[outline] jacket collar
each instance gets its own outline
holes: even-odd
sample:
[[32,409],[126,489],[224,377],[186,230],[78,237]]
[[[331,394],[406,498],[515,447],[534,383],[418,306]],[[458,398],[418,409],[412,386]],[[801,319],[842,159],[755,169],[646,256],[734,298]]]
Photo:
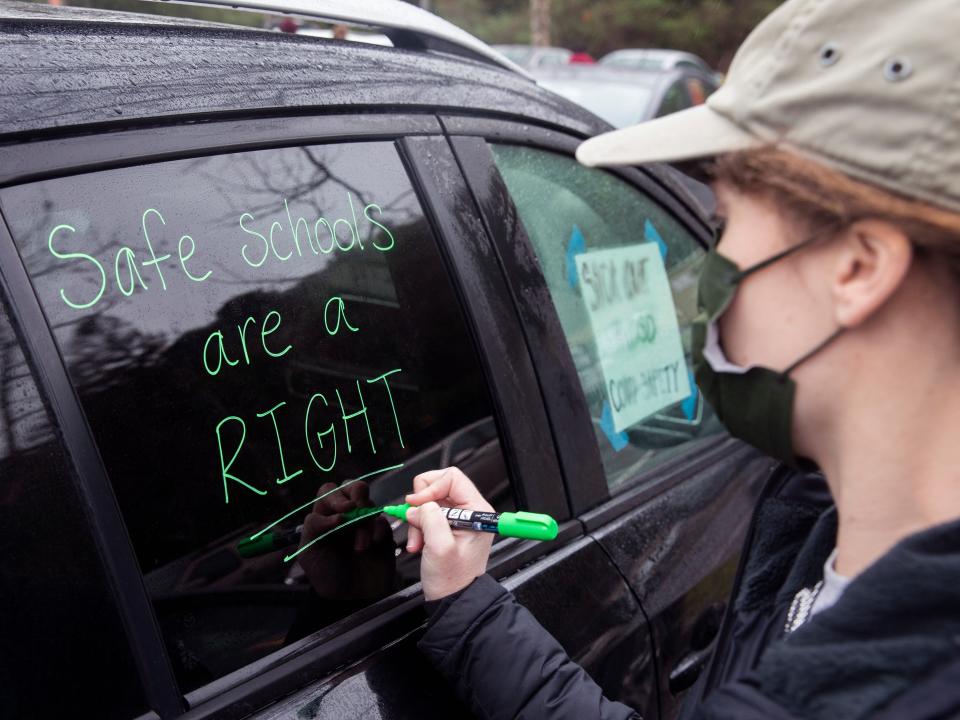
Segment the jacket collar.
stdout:
[[[960,538],[960,519],[909,536],[855,578],[834,606],[818,614],[785,639],[768,647],[756,669],[756,678],[764,692],[797,714],[812,718],[861,718],[904,692],[907,688],[960,655]],[[811,581],[811,567],[821,566],[830,550],[825,538],[836,535],[836,513],[831,508],[820,516],[777,598],[782,599]]]

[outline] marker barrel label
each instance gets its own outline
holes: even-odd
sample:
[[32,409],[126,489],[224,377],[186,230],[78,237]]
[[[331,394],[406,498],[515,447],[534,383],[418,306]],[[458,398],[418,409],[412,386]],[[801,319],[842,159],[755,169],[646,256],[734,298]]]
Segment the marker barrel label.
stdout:
[[497,533],[500,514],[493,512],[486,512],[452,508],[440,508],[452,528],[466,529]]

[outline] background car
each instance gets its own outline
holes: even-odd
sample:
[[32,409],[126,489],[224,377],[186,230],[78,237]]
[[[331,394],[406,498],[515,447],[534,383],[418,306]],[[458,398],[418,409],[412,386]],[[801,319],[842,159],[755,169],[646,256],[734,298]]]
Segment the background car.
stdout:
[[[295,543],[250,556],[240,551],[245,541],[289,534],[339,486],[353,511],[400,498],[417,472],[452,462],[469,471],[498,510],[525,508],[554,515],[561,531],[553,543],[498,539],[487,569],[518,597],[605,689],[649,717],[671,718],[705,662],[721,622],[754,501],[773,469],[771,461],[727,436],[689,378],[689,332],[696,310],[694,286],[712,233],[686,177],[663,165],[605,171],[580,166],[572,154],[583,139],[610,128],[599,117],[541,88],[484,44],[406,3],[356,5],[356,21],[388,36],[395,48],[191,21],[1,0],[0,5],[0,508],[0,690],[5,717],[148,719],[470,717],[415,647],[425,625],[418,558],[404,552],[405,525],[328,508],[337,529],[311,546]],[[672,362],[672,400],[623,427],[611,419],[610,392],[576,260],[606,250],[659,256],[668,286],[658,306],[673,305],[681,355]]]
[[538,47],[527,45],[492,45],[493,49],[501,53],[520,66],[531,70],[559,66],[567,64],[574,53],[569,49],[557,47]]
[[[377,33],[348,31],[343,39],[352,42],[360,42],[388,46],[392,46],[390,39],[385,35]],[[295,33],[302,35],[330,39],[334,38],[334,33],[332,29],[315,27],[299,27]]]
[[700,71],[687,68],[663,71],[639,71],[580,65],[535,71],[534,75],[541,86],[584,107],[616,127],[621,128],[678,111],[704,102],[717,88],[712,77]]
[[721,75],[711,68],[707,62],[695,54],[684,51],[661,49],[627,48],[610,52],[597,62],[605,66],[648,71],[680,69],[688,69],[701,72],[713,78],[715,84],[721,84]]

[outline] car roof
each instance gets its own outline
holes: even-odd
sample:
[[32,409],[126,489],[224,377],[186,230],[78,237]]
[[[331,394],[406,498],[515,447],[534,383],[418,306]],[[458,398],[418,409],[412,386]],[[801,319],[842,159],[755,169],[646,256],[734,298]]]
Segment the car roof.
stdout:
[[55,7],[9,0],[0,0],[0,135],[2,141],[18,135],[157,121],[173,117],[193,119],[299,111],[387,110],[405,112],[446,111],[497,116],[509,115],[549,126],[561,127],[586,136],[609,129],[605,123],[576,105],[543,90],[522,75],[493,65],[447,54],[331,40],[186,19],[70,7]]
[[685,72],[680,69],[658,70],[639,70],[617,67],[607,67],[597,64],[572,64],[535,70],[531,72],[538,81],[543,80],[577,83],[596,83],[616,85],[631,84],[650,86],[655,86],[667,83],[684,76]]
[[494,44],[490,46],[498,50],[503,49],[526,50],[530,50],[531,52],[550,51],[561,51],[570,52],[568,49],[560,46],[535,46],[527,44]]
[[626,57],[638,57],[655,58],[663,60],[673,59],[675,60],[686,59],[695,61],[699,64],[706,65],[705,61],[695,54],[686,51],[655,48],[646,49],[642,48],[625,48],[610,52],[605,57],[615,56]]

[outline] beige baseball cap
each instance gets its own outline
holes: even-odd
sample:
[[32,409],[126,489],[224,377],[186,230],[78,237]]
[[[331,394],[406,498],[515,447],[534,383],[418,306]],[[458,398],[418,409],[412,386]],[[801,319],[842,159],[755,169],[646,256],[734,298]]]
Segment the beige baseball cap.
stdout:
[[587,140],[577,150],[577,159],[587,166],[606,166],[690,160],[773,144],[820,161],[861,180],[960,212],[960,0],[788,0],[760,24],[738,49],[724,84],[705,104]]

